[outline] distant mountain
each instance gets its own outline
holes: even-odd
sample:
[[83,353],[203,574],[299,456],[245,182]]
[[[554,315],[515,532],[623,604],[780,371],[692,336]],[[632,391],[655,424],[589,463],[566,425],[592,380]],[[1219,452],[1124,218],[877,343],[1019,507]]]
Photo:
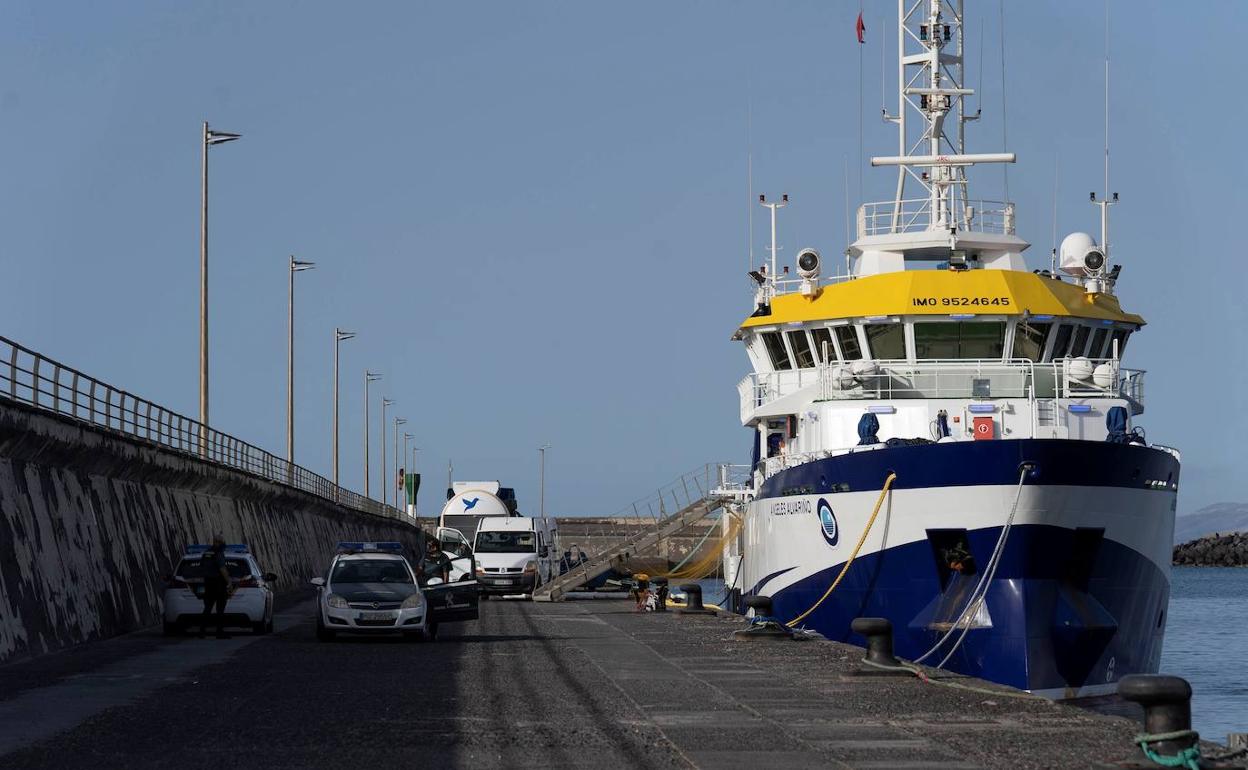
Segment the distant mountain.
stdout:
[[1174,538],[1174,544],[1185,543],[1215,532],[1226,533],[1240,531],[1248,531],[1248,503],[1217,503],[1176,518]]

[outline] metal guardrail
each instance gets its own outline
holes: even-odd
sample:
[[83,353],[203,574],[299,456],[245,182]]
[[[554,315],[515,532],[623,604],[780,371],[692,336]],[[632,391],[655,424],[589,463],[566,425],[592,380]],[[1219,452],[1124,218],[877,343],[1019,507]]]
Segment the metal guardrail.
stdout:
[[203,425],[197,421],[96,379],[0,336],[0,398],[31,406],[192,457],[288,486],[362,512],[410,521],[402,511],[334,484],[328,479],[235,437]]
[[[812,394],[819,400],[970,398],[1023,398],[1030,399],[1121,397],[1138,404],[1143,404],[1145,371],[1121,367],[1120,361],[1101,359],[1086,361],[1088,377],[1078,378],[1072,370],[1074,359],[1037,363],[1024,359],[1008,360],[941,360],[868,362],[867,367],[834,362],[812,368],[747,374],[738,384],[741,420],[747,421],[759,407],[808,387],[818,386],[818,393]],[[1100,386],[1091,375],[1099,367],[1105,367],[1106,383]]]
[[[899,206],[896,201],[870,202],[859,207],[857,217],[857,233],[859,238],[876,235],[927,231],[932,229],[932,203],[930,198],[902,200]],[[978,200],[964,200],[955,196],[948,204],[948,210],[938,213],[938,219],[942,216],[947,219],[942,225],[964,231],[1011,235],[1015,234],[1015,211],[1013,202]]]

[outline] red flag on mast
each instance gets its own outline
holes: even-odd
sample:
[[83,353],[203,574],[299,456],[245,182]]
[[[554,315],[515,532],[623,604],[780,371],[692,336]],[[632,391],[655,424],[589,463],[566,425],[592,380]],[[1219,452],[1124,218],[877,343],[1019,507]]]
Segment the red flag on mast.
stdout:
[[857,39],[860,44],[864,44],[865,42],[864,36],[865,28],[862,12],[859,13],[856,24]]

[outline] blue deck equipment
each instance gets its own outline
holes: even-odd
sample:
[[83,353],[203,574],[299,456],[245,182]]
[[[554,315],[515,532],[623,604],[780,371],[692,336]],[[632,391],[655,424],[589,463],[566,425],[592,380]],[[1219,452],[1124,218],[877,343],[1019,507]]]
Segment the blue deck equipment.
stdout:
[[875,414],[871,413],[865,413],[860,418],[858,425],[858,434],[860,438],[859,445],[862,446],[872,445],[880,443],[878,437],[879,421]]

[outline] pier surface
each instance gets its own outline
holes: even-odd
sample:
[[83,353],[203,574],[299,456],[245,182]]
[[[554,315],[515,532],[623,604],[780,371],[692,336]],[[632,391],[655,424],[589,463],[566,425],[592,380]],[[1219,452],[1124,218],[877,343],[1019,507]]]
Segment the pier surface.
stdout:
[[496,600],[482,603],[480,621],[445,628],[439,642],[358,639],[319,644],[313,637],[313,603],[304,600],[277,614],[277,634],[261,637],[164,639],[152,630],[0,668],[0,766],[8,768],[91,767],[335,768],[368,766],[426,768],[827,768],[1091,767],[1136,759],[1130,720],[1096,715],[1036,698],[1019,698],[895,678],[854,677],[861,649],[827,642],[748,643],[729,641],[740,619],[633,613],[627,601],[589,601],[548,604]]

